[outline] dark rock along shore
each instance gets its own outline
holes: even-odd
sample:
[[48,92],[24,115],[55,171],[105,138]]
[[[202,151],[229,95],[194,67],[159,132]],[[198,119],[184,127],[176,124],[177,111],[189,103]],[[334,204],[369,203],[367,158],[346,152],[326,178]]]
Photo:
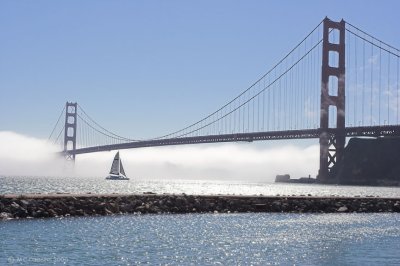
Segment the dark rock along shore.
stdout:
[[72,195],[66,194],[31,194],[29,195],[0,195],[0,219],[58,217],[124,214],[134,213],[138,214],[153,213],[220,213],[247,212],[287,212],[302,213],[307,212],[311,213],[360,212],[400,212],[400,198],[356,197],[349,198],[341,197],[281,196],[225,196],[217,195],[213,196],[177,195],[158,194],[122,195],[115,194],[107,195],[83,194]]

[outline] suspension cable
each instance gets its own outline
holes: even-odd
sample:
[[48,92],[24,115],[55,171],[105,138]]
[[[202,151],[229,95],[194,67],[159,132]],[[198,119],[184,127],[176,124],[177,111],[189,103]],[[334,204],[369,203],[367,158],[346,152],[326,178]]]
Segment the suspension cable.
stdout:
[[[319,26],[323,23],[323,19],[311,32],[288,53],[277,63],[268,71],[245,90],[233,99],[214,112],[202,119],[184,128],[179,130],[159,137],[153,138],[153,140],[165,138],[183,131],[201,123],[214,115],[218,112],[226,107],[242,96],[247,92],[254,86],[269,74],[273,71],[287,58],[309,37],[313,32],[319,28]],[[193,132],[195,131],[194,129]]]
[[60,137],[65,128],[65,125],[64,125],[57,137],[55,141],[54,140],[54,144],[56,144]]
[[77,114],[80,119],[87,125],[91,128],[98,133],[99,133],[105,136],[109,137],[113,139],[122,141],[126,141],[128,139],[122,138],[118,138],[116,137],[105,133],[92,126],[89,122],[84,119],[81,115]]
[[[373,39],[378,42],[387,46],[392,49],[397,50],[395,51],[400,52],[400,49],[397,48],[386,43],[366,32],[355,26],[347,21],[346,20],[346,25],[349,25],[359,31]],[[352,33],[356,35],[361,38],[363,38],[354,33],[348,29],[347,28],[345,29]],[[374,45],[371,41],[370,43]]]
[[60,120],[65,110],[66,106],[65,105],[61,112],[54,127],[53,126],[53,130],[52,130],[50,135],[49,135],[48,139],[49,141],[52,136],[56,128],[57,127]]
[[399,58],[400,58],[400,54],[397,54],[393,52],[386,48],[382,47],[382,44],[384,44],[400,53],[400,50],[389,45],[388,45],[381,41],[375,38],[374,39],[380,43],[380,45],[376,44],[373,42],[369,40],[364,37],[363,37],[347,28],[346,27],[346,31],[350,32],[351,33],[361,39],[373,45],[378,48],[383,50]]
[[[109,134],[113,136],[121,140],[132,141],[140,141],[138,140],[131,139],[129,138],[123,137],[112,132],[108,130],[100,125],[89,116],[79,104],[78,107],[84,114],[85,114],[87,118],[97,126],[101,128],[103,130],[108,133],[108,134],[103,134],[109,136]],[[81,116],[80,117],[83,119]]]
[[[231,113],[237,110],[245,105],[256,97],[258,96],[264,91],[270,87],[283,77],[286,74],[294,68],[300,62],[312,51],[322,42],[322,38],[318,43],[313,46],[310,50],[299,59],[289,68],[280,75],[273,80],[270,84],[252,97],[248,99],[241,104],[230,112],[225,115],[220,117],[218,120],[222,119]],[[218,121],[214,120],[205,125],[200,128],[198,128],[189,132],[176,136],[177,137],[181,137],[186,136],[190,134],[206,127]]]

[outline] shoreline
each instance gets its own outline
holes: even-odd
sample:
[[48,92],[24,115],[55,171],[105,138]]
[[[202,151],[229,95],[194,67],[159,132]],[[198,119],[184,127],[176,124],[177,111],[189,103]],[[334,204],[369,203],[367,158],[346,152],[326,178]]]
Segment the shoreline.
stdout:
[[372,197],[348,197],[298,196],[228,195],[197,195],[175,194],[156,194],[149,192],[141,194],[63,194],[59,193],[43,194],[6,194],[0,195],[0,220],[27,218],[41,218],[79,216],[91,216],[125,214],[149,214],[198,213],[232,213],[255,212],[314,213],[353,213],[400,212],[400,198]]

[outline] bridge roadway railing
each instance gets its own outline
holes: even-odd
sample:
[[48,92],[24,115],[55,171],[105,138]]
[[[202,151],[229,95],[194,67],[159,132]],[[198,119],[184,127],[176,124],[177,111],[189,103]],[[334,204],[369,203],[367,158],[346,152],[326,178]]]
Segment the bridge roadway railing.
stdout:
[[[264,132],[244,133],[227,134],[219,135],[213,135],[190,137],[185,137],[164,139],[148,140],[123,143],[119,144],[105,145],[84,148],[80,148],[68,151],[68,154],[81,154],[105,151],[148,147],[177,145],[198,144],[232,142],[248,142],[266,140],[302,139],[306,139],[319,138],[322,129],[307,129],[305,130],[297,130],[275,131]],[[392,136],[400,136],[400,125],[386,125],[384,126],[352,127],[345,128],[345,132],[346,137],[369,137]],[[328,129],[328,134],[335,134],[338,130],[337,129]]]

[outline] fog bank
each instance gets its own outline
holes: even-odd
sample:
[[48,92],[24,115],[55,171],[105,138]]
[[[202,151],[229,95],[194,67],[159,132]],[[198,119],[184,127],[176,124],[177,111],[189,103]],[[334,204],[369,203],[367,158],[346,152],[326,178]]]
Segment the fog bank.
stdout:
[[[276,175],[288,173],[295,177],[313,175],[317,174],[318,164],[319,145],[314,145],[303,147],[285,144],[281,146],[269,147],[260,146],[255,142],[250,144],[235,143],[219,144],[173,146],[133,149],[120,151],[126,173],[130,178],[151,179],[165,179],[169,178],[230,180],[253,181],[273,181]],[[0,131],[0,175],[66,176],[106,176],[116,151],[78,155],[74,168],[57,153],[61,147],[56,147],[44,140],[31,137],[8,131]]]

